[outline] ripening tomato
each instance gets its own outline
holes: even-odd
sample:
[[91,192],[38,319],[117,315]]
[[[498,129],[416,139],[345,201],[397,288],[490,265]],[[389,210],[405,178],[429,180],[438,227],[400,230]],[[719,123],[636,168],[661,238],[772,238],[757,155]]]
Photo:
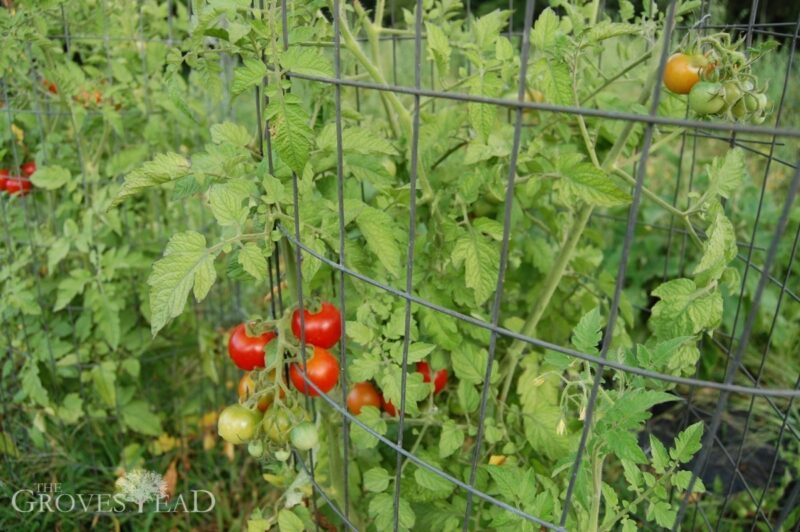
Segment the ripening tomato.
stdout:
[[10,174],[8,170],[6,169],[0,169],[0,191],[4,191],[6,186],[6,183]]
[[37,169],[35,161],[29,161],[20,166],[20,170],[23,177],[29,177],[33,175]]
[[[304,319],[305,341],[311,345],[328,349],[334,345],[339,341],[341,334],[341,316],[337,308],[329,302],[323,302],[319,311],[315,313],[311,313],[305,308],[303,313]],[[295,336],[300,340],[301,324],[299,309],[294,311],[292,318],[292,330]]]
[[[448,372],[446,369],[439,369],[434,375],[434,395],[440,393],[444,388],[447,382]],[[417,371],[423,375],[423,380],[426,384],[431,382],[431,372],[430,365],[425,361],[421,361],[416,364]]]
[[696,114],[703,115],[715,114],[723,110],[725,106],[724,91],[722,87],[719,83],[705,82],[698,82],[691,90],[689,94],[689,106]]
[[[340,368],[338,361],[331,353],[324,349],[315,346],[311,357],[306,362],[307,375],[310,381],[316,385],[322,392],[326,393],[335,387],[338,382]],[[290,367],[290,378],[295,388],[307,395],[311,396],[315,396],[319,395],[316,390],[307,385],[303,377],[303,370],[302,363],[293,363]]]
[[682,53],[676,53],[669,58],[665,67],[664,76],[664,83],[668,89],[674,93],[681,94],[688,94],[694,85],[700,81],[700,76],[704,69],[708,73],[713,67],[703,55],[689,55]]
[[397,410],[391,401],[386,400],[385,396],[381,395],[381,406],[384,411],[393,417],[397,417]]
[[267,332],[259,336],[253,337],[248,336],[246,332],[246,327],[244,323],[234,328],[231,333],[228,345],[228,351],[230,357],[236,366],[245,371],[250,371],[259,367],[265,367],[265,346],[277,336],[272,332]]
[[[240,380],[238,386],[238,394],[240,401],[244,402],[256,391],[254,378],[252,378],[252,374],[248,372],[243,375]],[[261,412],[265,412],[273,402],[273,392],[268,392],[263,394],[259,400],[257,406]],[[274,381],[275,375],[275,369],[270,374],[271,380]],[[281,388],[280,393],[281,398],[285,397],[285,392]]]
[[51,82],[46,79],[42,79],[42,85],[45,86],[48,91],[53,94],[58,94],[58,91],[57,86],[55,83]]
[[27,179],[19,177],[11,177],[6,179],[5,186],[5,190],[10,194],[15,195],[19,195],[23,196],[29,193],[32,187],[31,182]]
[[261,418],[260,414],[243,406],[238,404],[234,404],[227,407],[220,413],[218,421],[218,433],[226,441],[236,444],[246,443],[252,439],[255,433],[255,429]]
[[356,415],[360,415],[362,407],[367,406],[373,406],[377,408],[381,408],[381,396],[370,382],[361,382],[354,385],[348,394],[347,399],[347,406],[349,411]]
[[310,422],[302,422],[293,428],[290,433],[290,437],[291,445],[299,450],[306,451],[311,449],[317,445],[319,440],[316,426]]

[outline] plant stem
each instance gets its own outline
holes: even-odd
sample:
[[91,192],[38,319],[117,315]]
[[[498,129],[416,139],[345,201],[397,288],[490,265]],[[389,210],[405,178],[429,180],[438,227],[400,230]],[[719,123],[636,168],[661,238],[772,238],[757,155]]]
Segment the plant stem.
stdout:
[[589,517],[590,520],[588,528],[589,532],[597,532],[599,524],[599,518],[602,494],[602,478],[604,457],[596,451],[593,454],[593,495]]
[[322,427],[328,437],[328,453],[331,490],[330,494],[339,507],[343,508],[344,481],[341,473],[344,466],[342,462],[339,445],[340,434],[337,425],[331,421],[327,415],[321,415],[321,421]]
[[[654,202],[666,210],[671,214],[677,217],[683,218],[685,214],[661,198],[647,187],[642,186],[642,193]],[[632,186],[635,186],[636,182],[635,178],[620,168],[616,168],[612,171],[621,177]]]

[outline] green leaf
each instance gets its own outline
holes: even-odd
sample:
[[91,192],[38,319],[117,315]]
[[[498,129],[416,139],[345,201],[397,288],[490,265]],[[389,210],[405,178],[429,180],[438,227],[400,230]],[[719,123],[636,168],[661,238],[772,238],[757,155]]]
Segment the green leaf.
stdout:
[[125,199],[138,193],[147,188],[173,181],[188,175],[191,166],[188,160],[184,157],[175,153],[167,153],[158,155],[153,159],[127,175],[122,187],[112,202],[111,207],[117,206]]
[[387,470],[381,467],[374,467],[363,474],[363,481],[364,489],[371,492],[384,492],[388,487],[390,482],[393,478],[393,476],[389,474]]
[[465,431],[460,428],[452,419],[448,419],[443,423],[438,446],[440,458],[446,458],[462,448],[465,436]]
[[260,59],[244,59],[243,65],[236,68],[231,88],[233,95],[238,95],[249,89],[254,87],[259,84],[267,74],[267,68]]
[[380,262],[393,277],[399,277],[401,272],[401,251],[400,246],[395,237],[394,221],[388,213],[371,207],[365,207],[357,217],[356,222],[367,243],[368,249],[377,257]]
[[347,321],[345,327],[347,336],[359,344],[365,346],[373,340],[374,336],[372,329],[356,321]]
[[251,242],[246,244],[240,251],[238,257],[238,261],[245,271],[259,281],[266,279],[267,273],[267,262],[261,247]]
[[[387,428],[385,420],[383,420],[379,409],[372,406],[364,406],[357,417],[362,422],[379,434],[384,435]],[[359,449],[366,449],[373,448],[378,444],[379,440],[374,436],[368,433],[362,428],[355,424],[351,424],[351,440],[354,446]]]
[[635,430],[640,429],[640,424],[651,417],[652,413],[650,409],[655,405],[667,402],[676,401],[677,397],[668,393],[654,390],[630,389],[617,392],[616,397],[610,405],[604,404],[600,411],[600,415],[598,419],[598,432],[608,429]]
[[472,226],[477,230],[489,236],[495,240],[500,241],[502,240],[504,230],[502,224],[496,220],[484,217],[480,217],[472,220]]
[[531,72],[532,86],[536,87],[544,94],[546,102],[560,105],[569,105],[573,104],[572,81],[571,74],[569,68],[563,61],[550,57],[543,57],[534,62],[531,68]]
[[54,275],[56,266],[67,256],[70,249],[70,241],[66,238],[59,238],[49,247],[47,255],[48,261],[48,275]]
[[192,289],[198,302],[204,299],[216,279],[216,273],[213,262],[216,254],[206,248],[205,236],[193,231],[174,234],[166,247],[163,258],[155,263],[148,281],[150,287],[151,329],[154,336],[171,319],[181,314],[185,306],[187,296]]
[[544,51],[552,46],[555,42],[560,23],[559,18],[551,8],[547,6],[537,18],[530,36],[532,46],[537,50]]
[[50,407],[50,402],[48,392],[44,387],[39,376],[39,370],[37,364],[32,361],[25,364],[21,372],[22,376],[22,390],[26,396],[33,400],[39,405],[43,407]]
[[142,434],[157,437],[163,433],[160,417],[150,411],[150,406],[145,400],[134,400],[121,408],[122,419],[125,425],[132,430]]
[[739,189],[747,173],[744,163],[743,151],[739,148],[735,148],[727,151],[724,160],[714,159],[709,169],[709,188],[706,195],[717,194],[727,199],[733,193]]
[[226,183],[213,185],[208,192],[210,208],[218,223],[222,226],[229,226],[233,225],[244,226],[250,208],[241,204],[248,197],[250,190],[249,184],[243,180],[233,180]]
[[558,181],[557,187],[564,192],[580,199],[591,205],[602,207],[610,207],[628,204],[632,200],[629,194],[616,186],[606,173],[589,163],[581,163],[563,172],[564,178]]
[[280,62],[284,69],[290,72],[325,77],[331,77],[335,74],[329,59],[327,59],[324,55],[314,48],[296,45],[283,52],[280,57]]
[[584,315],[573,330],[573,335],[571,341],[577,350],[590,354],[596,354],[599,352],[598,347],[602,339],[604,320],[600,313],[599,307],[596,307]]
[[668,452],[672,458],[682,463],[687,463],[692,459],[696,452],[701,449],[701,440],[703,433],[703,423],[700,421],[688,427],[677,436],[674,447]]
[[53,310],[58,311],[66,307],[75,297],[83,292],[86,285],[91,279],[91,274],[87,271],[83,269],[78,269],[70,271],[69,277],[59,282],[56,301]]
[[652,434],[649,435],[652,458],[652,464],[655,470],[659,473],[663,473],[669,465],[669,456],[665,447],[658,438],[657,438]]
[[[685,491],[688,487],[692,477],[692,471],[682,470],[675,473],[671,478],[672,484],[678,488]],[[693,488],[693,493],[704,493],[706,490],[701,478],[697,477]]]
[[661,526],[667,528],[672,527],[678,512],[666,501],[651,502],[651,503],[648,509],[647,516],[648,519],[655,519],[656,523]]
[[713,329],[721,323],[723,308],[722,298],[718,290],[698,289],[694,281],[682,278],[671,280],[654,289],[651,294],[661,299],[653,307],[648,325],[653,332],[658,338],[667,339],[683,336],[693,336],[705,330]]
[[50,190],[59,189],[68,183],[71,177],[70,171],[62,167],[53,165],[38,168],[36,172],[30,176],[30,181],[35,187]]
[[718,212],[707,233],[709,238],[703,243],[703,256],[695,268],[693,274],[701,285],[705,285],[712,281],[720,279],[728,264],[735,259],[738,251],[735,229],[724,213]]
[[621,430],[611,430],[603,434],[603,439],[607,448],[622,460],[627,460],[634,463],[646,463],[646,456],[639,446],[635,434]]
[[455,485],[448,480],[424,468],[418,467],[414,473],[414,478],[419,486],[428,490],[436,492],[441,497],[447,497],[453,490]]
[[302,174],[310,153],[313,139],[313,134],[308,124],[309,117],[301,104],[301,100],[294,94],[286,94],[278,93],[271,98],[266,109],[266,115],[270,122],[270,133],[274,141],[275,149],[283,161],[298,175]]
[[94,367],[90,372],[96,393],[105,404],[107,406],[112,408],[116,406],[116,374],[114,370],[113,364],[108,363],[104,363]]
[[477,19],[474,24],[473,29],[475,33],[476,43],[479,50],[485,50],[494,45],[498,37],[500,32],[505,26],[512,11],[504,10],[495,10]]
[[284,508],[279,511],[278,516],[278,525],[280,532],[301,532],[305,531],[305,526],[302,520],[290,510]]
[[366,353],[353,360],[349,360],[348,370],[348,374],[351,380],[358,382],[369,380],[375,377],[382,366],[382,360],[380,356],[374,353]]
[[448,70],[451,52],[449,40],[443,30],[438,25],[425,21],[425,27],[427,39],[426,39],[428,54],[428,59],[435,62],[441,74],[446,74]]
[[4,454],[15,458],[19,456],[19,452],[15,443],[11,436],[4,432],[0,432],[0,454]]
[[[472,384],[483,384],[485,377],[486,367],[488,360],[488,352],[484,349],[467,348],[452,353],[451,359],[454,371],[459,379]],[[492,371],[493,372],[492,381],[498,370],[497,367],[497,361],[494,361]]]
[[475,297],[475,303],[479,306],[486,302],[496,289],[499,271],[499,250],[488,242],[485,237],[476,231],[469,231],[459,238],[455,245],[452,254],[453,264],[458,267],[463,263],[465,267],[465,283],[467,287],[473,289]]
[[512,60],[514,56],[514,50],[513,46],[508,38],[504,36],[499,36],[495,44],[495,55],[497,60],[503,62]]
[[[419,410],[417,405],[418,401],[425,399],[430,394],[430,385],[423,382],[423,375],[410,369],[406,379],[405,398],[405,410],[407,414],[413,415],[417,414]],[[398,410],[401,404],[402,374],[402,367],[398,365],[392,364],[385,368],[379,380],[379,384],[387,401],[391,401]]]
[[210,129],[212,142],[217,144],[226,143],[244,147],[248,145],[251,141],[252,136],[247,129],[237,124],[230,122],[212,125]]
[[[470,125],[478,134],[479,139],[483,142],[487,142],[494,127],[498,111],[497,106],[489,104],[477,103],[469,103],[467,108]],[[475,78],[469,83],[470,93],[474,95],[486,97],[497,97],[502,88],[502,84],[500,78],[492,72],[482,72],[481,75]]]
[[[377,530],[389,530],[393,528],[394,518],[394,499],[392,494],[386,493],[380,493],[369,502],[368,513],[374,520],[374,524]],[[409,503],[402,496],[399,500],[399,509],[398,513],[399,523],[399,528],[403,530],[409,530],[413,528],[415,523],[415,515]]]
[[82,399],[78,393],[68,393],[65,397],[61,405],[58,407],[57,414],[60,420],[67,424],[75,424],[83,415],[82,405],[83,407]]

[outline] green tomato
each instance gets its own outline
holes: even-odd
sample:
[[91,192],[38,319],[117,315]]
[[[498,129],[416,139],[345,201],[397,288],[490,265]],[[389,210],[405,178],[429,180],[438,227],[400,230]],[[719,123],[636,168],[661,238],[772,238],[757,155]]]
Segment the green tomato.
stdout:
[[748,113],[744,98],[741,98],[735,102],[731,107],[731,111],[733,115],[736,119],[741,119],[745,117]]
[[723,84],[724,93],[724,97],[726,104],[730,106],[735,104],[742,97],[742,92],[738,85],[735,81],[728,81]]
[[699,115],[705,115],[716,114],[723,110],[726,104],[725,100],[723,96],[724,91],[721,85],[717,83],[701,81],[694,85],[689,94],[689,104],[692,110]]
[[311,449],[317,445],[319,440],[317,428],[313,423],[307,422],[302,422],[294,427],[291,431],[290,436],[291,445],[299,450],[305,451]]
[[264,431],[271,441],[281,444],[285,444],[288,441],[289,433],[292,427],[292,424],[286,411],[282,410],[277,410],[273,408],[268,411],[264,417],[263,424]]
[[752,113],[758,110],[759,101],[754,94],[750,93],[746,93],[743,97],[747,111]]
[[249,442],[248,447],[248,452],[252,457],[256,458],[260,458],[264,452],[264,448],[263,443],[259,440],[254,440]]
[[241,444],[249,442],[253,437],[261,416],[258,412],[248,409],[241,405],[236,404],[226,407],[221,413],[218,420],[218,434],[226,441],[236,444]]
[[769,103],[766,94],[762,93],[759,93],[755,95],[758,105],[758,110],[762,112],[766,111]]

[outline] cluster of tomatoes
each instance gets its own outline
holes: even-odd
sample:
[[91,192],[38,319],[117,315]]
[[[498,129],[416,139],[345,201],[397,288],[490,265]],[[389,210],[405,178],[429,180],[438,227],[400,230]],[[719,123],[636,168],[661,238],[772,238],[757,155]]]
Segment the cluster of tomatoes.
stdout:
[[729,57],[735,58],[724,64],[719,60],[715,60],[708,54],[675,53],[668,59],[664,74],[664,84],[673,93],[684,95],[688,94],[689,107],[697,114],[703,116],[721,116],[741,121],[751,121],[758,124],[763,123],[769,112],[769,103],[764,90],[758,88],[755,79],[742,64],[738,58],[740,54],[729,53]]
[[4,191],[12,195],[18,195],[22,196],[28,194],[32,188],[30,177],[35,173],[37,168],[35,162],[30,161],[20,165],[20,176],[11,176],[9,169],[0,169],[0,192]]
[[[338,359],[327,350],[340,341],[342,321],[339,311],[332,303],[323,302],[315,312],[304,310],[302,320],[299,310],[294,310],[291,317],[291,331],[296,340],[313,347],[312,355],[304,362],[295,360],[284,367],[276,360],[270,360],[274,348],[293,351],[298,348],[280,343],[279,333],[268,331],[250,337],[246,324],[240,324],[232,330],[228,344],[228,353],[235,365],[246,372],[240,379],[238,387],[239,403],[226,407],[218,418],[218,433],[225,440],[234,444],[248,444],[248,451],[255,457],[263,456],[265,440],[281,447],[288,442],[296,449],[307,450],[318,444],[318,433],[307,412],[292,399],[285,401],[287,389],[283,384],[283,374],[278,375],[277,371],[286,371],[293,388],[305,395],[313,397],[330,391],[338,384],[340,369]],[[370,381],[354,383],[347,396],[347,409],[355,415],[360,414],[363,407],[370,406],[381,409],[391,416],[397,416],[397,409]],[[415,367],[426,383],[433,383],[434,395],[440,393],[447,385],[448,371],[443,369],[433,372],[428,362],[418,361]],[[307,385],[306,378],[317,388]]]
[[[82,89],[78,94],[73,96],[73,101],[88,109],[89,107],[102,105],[104,101],[103,94],[100,90],[96,89],[92,90],[86,89]],[[48,92],[54,95],[58,95],[59,91],[58,86],[54,83],[46,79],[42,79],[42,85]],[[116,110],[121,109],[121,104],[111,102]],[[101,84],[105,85],[107,81],[101,80]]]

